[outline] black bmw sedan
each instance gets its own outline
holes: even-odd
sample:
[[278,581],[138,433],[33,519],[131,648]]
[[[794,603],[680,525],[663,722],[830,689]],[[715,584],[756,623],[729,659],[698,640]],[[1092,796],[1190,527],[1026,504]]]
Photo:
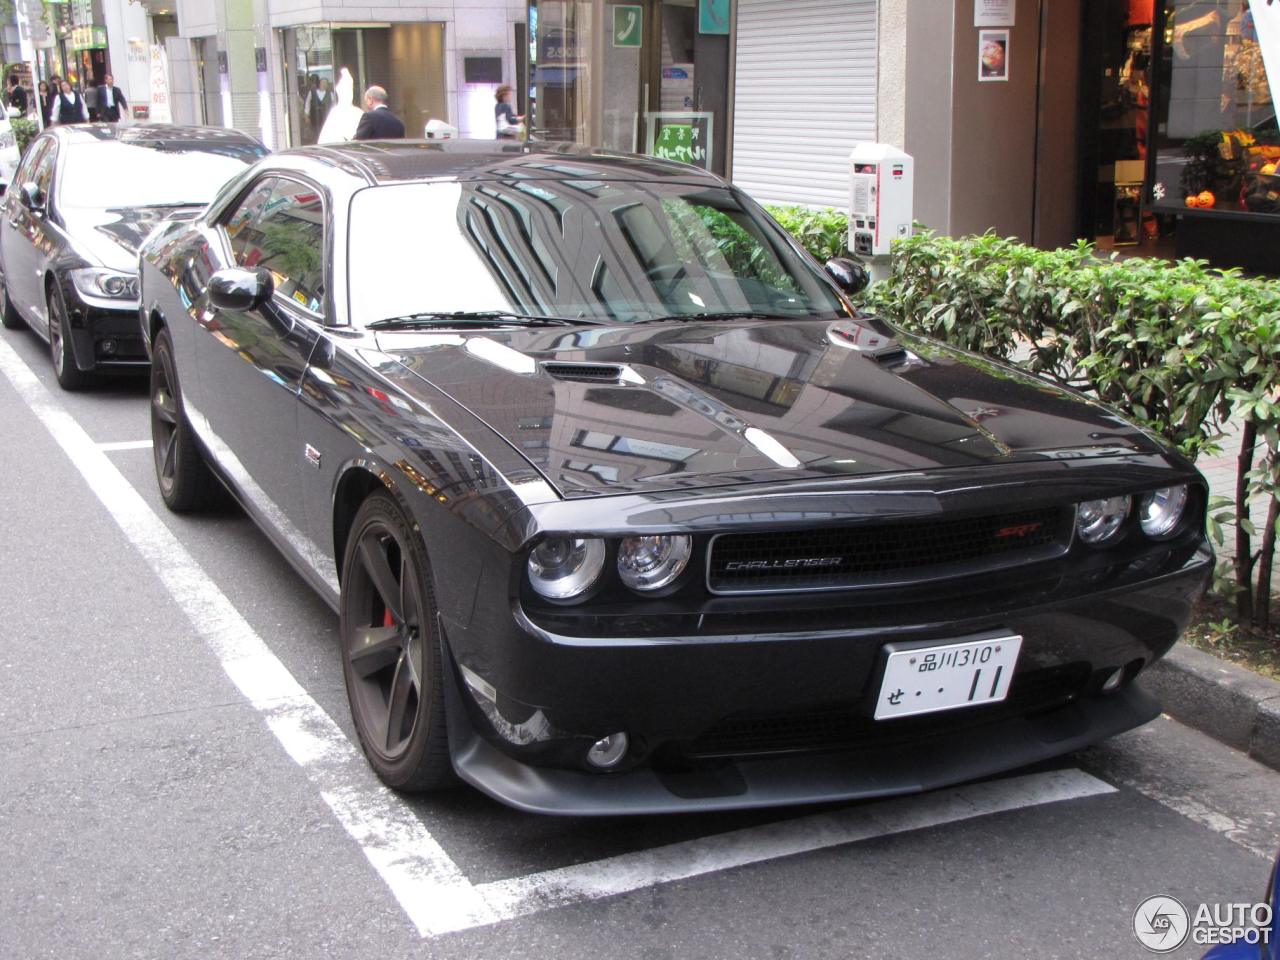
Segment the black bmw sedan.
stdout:
[[58,383],[67,390],[85,386],[95,371],[145,371],[148,357],[137,331],[137,248],[150,230],[164,217],[198,212],[224,183],[268,152],[249,135],[221,128],[162,125],[78,125],[52,127],[30,144],[9,191],[0,202],[0,318],[5,328],[16,329],[26,324],[48,341]]
[[158,228],[141,250],[141,329],[152,351],[151,412],[158,487],[173,510],[198,509],[224,483],[305,579],[338,610],[345,681],[362,748],[383,781],[401,790],[432,790],[458,777],[506,803],[535,812],[594,814],[744,807],[904,793],[993,773],[1076,749],[1154,718],[1159,707],[1134,680],[1175,642],[1210,574],[1203,478],[1181,457],[1100,405],[1009,368],[892,329],[849,305],[859,271],[847,260],[819,267],[746,195],[691,167],[644,158],[512,144],[374,142],[291,151],[267,158],[226,187],[202,216]]

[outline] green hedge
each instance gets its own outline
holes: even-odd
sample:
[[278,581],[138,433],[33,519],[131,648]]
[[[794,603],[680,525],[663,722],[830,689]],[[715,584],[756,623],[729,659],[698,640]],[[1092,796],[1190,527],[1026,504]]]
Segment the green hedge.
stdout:
[[[955,239],[924,231],[894,244],[890,277],[865,292],[864,305],[897,326],[1017,365],[1100,398],[1194,457],[1218,450],[1222,424],[1232,415],[1242,419],[1236,492],[1231,501],[1211,503],[1210,530],[1221,544],[1221,524],[1235,524],[1236,550],[1218,583],[1234,591],[1241,621],[1268,625],[1280,485],[1280,283],[1209,268],[1203,261],[1101,258],[1088,243],[1046,252],[991,233]],[[783,223],[817,259],[829,258],[843,217],[838,211],[789,212]],[[1266,519],[1249,516],[1248,501],[1259,494],[1267,506]]]

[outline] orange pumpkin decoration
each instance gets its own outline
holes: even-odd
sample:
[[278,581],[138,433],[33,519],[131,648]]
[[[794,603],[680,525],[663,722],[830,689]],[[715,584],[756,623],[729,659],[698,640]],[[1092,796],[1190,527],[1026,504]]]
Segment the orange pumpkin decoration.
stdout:
[[1205,190],[1198,194],[1199,206],[1203,208],[1210,208],[1214,206],[1216,202],[1216,197],[1211,191]]
[[1198,195],[1194,194],[1187,194],[1184,200],[1185,205],[1190,208],[1198,208],[1200,204]]
[[1268,162],[1261,167],[1260,172],[1265,175],[1275,175],[1277,170],[1277,164],[1274,162]]

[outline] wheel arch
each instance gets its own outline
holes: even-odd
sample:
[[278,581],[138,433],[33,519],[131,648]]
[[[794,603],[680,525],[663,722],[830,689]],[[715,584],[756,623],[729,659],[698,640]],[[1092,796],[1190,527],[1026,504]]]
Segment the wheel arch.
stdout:
[[334,562],[339,584],[344,578],[343,563],[350,529],[356,513],[366,498],[376,490],[390,488],[371,464],[358,463],[350,466],[339,478],[333,498],[332,523]]

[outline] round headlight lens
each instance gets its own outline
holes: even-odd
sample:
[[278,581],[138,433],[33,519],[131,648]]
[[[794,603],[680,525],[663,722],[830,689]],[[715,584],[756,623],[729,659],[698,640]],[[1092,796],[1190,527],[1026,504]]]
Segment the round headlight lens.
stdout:
[[1129,513],[1132,502],[1131,496],[1125,495],[1079,503],[1077,514],[1077,530],[1082,540],[1091,545],[1099,545],[1106,542],[1115,536]]
[[528,562],[528,573],[531,585],[541,595],[552,600],[567,600],[579,596],[595,583],[603,567],[606,553],[604,542],[598,539],[551,538],[542,542],[531,552]]
[[684,535],[653,535],[624,538],[620,543],[617,556],[617,566],[619,577],[626,586],[636,591],[652,591],[667,586],[678,578],[685,568],[692,551],[691,537]]
[[1157,489],[1147,494],[1140,500],[1139,515],[1141,528],[1147,536],[1158,539],[1169,535],[1176,530],[1183,515],[1189,496],[1186,484]]

